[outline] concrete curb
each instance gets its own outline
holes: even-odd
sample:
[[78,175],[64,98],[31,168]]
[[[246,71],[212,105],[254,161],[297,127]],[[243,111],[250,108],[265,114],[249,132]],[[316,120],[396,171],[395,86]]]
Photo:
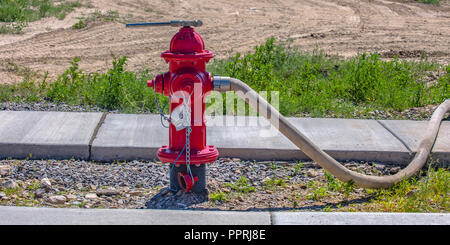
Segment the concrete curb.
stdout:
[[201,225],[250,225],[254,224],[261,225],[270,225],[270,212],[237,212],[215,211],[193,211],[171,210],[126,209],[77,209],[55,208],[14,207],[8,206],[0,206],[0,225],[188,225],[192,224]]
[[[353,160],[387,162],[406,164],[413,160],[415,148],[413,144],[406,144],[412,136],[417,143],[422,138],[422,134],[415,133],[426,129],[427,122],[403,121],[386,121],[347,119],[301,118],[288,118],[297,128],[334,158],[338,160]],[[207,129],[207,141],[218,148],[220,157],[233,157],[252,160],[309,160],[309,158],[275,128],[270,126],[267,120],[261,117],[245,117],[222,116],[214,118]],[[160,146],[168,144],[168,130],[162,127],[158,115],[142,115],[108,114],[92,145],[92,159],[97,161],[130,160],[140,159],[145,160],[152,160],[157,159],[156,153]],[[433,158],[445,164],[450,163],[450,121],[445,121],[443,125],[433,150]],[[411,137],[407,132],[414,132]],[[411,126],[412,131],[408,131]]]
[[[168,130],[161,126],[159,115],[57,112],[9,111],[0,111],[0,158],[23,158],[42,159],[46,158],[63,159],[73,158],[100,161],[127,160],[153,160],[157,158],[156,153],[160,146],[168,144]],[[318,118],[288,118],[296,127],[326,152],[338,160],[356,160],[407,164],[413,157],[427,125],[426,121],[371,120]],[[235,157],[243,159],[267,161],[274,160],[308,160],[307,156],[269,124],[266,119],[259,117],[241,117],[226,116],[210,119],[207,131],[207,143],[217,147],[221,157]],[[450,121],[444,121],[433,149],[432,158],[445,165],[450,164]]]
[[159,210],[137,209],[76,209],[0,206],[0,225],[450,225],[450,214],[444,213],[370,213],[338,212],[245,212],[231,211]]
[[376,213],[340,212],[276,212],[272,214],[272,221],[274,225],[450,225],[450,214],[446,213]]
[[0,158],[18,158],[43,159],[47,158],[62,159],[68,159],[72,158],[83,159],[88,159],[90,155],[90,151],[89,142],[102,116],[102,113],[57,112],[17,111],[0,111]]

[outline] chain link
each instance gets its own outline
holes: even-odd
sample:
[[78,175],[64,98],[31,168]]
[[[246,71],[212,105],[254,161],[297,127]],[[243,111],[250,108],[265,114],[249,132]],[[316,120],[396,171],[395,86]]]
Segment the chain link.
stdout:
[[191,128],[189,125],[186,129],[186,164],[190,164],[190,138]]
[[185,155],[186,153],[186,165],[193,182],[194,182],[194,180],[192,172],[190,166],[190,135],[192,131],[191,127],[189,125],[186,129],[186,150]]

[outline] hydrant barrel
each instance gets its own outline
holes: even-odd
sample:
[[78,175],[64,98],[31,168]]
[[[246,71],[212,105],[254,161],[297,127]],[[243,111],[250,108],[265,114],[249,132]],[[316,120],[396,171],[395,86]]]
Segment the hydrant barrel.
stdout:
[[[153,88],[156,92],[164,95],[170,97],[170,103],[171,123],[169,129],[169,145],[161,147],[158,152],[159,159],[163,162],[174,163],[176,159],[176,164],[186,164],[186,158],[185,154],[180,154],[188,143],[190,150],[190,163],[195,164],[201,164],[215,161],[218,156],[218,150],[213,146],[207,145],[206,136],[206,128],[204,115],[205,109],[204,97],[208,95],[213,89],[213,82],[210,74],[206,70],[206,63],[214,56],[212,52],[205,50],[203,39],[193,28],[185,26],[181,28],[177,34],[171,39],[170,48],[160,55],[169,65],[169,71],[165,73],[157,75],[154,80],[148,82],[148,86]],[[189,142],[187,142],[186,132],[187,128],[180,129],[181,126],[174,121],[179,120],[189,120],[190,117],[190,122],[186,122],[192,131],[189,136]]]

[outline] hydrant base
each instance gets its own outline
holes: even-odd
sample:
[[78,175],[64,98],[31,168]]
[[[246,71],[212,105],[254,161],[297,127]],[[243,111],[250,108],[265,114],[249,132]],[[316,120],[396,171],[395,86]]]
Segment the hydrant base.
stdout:
[[[196,152],[191,152],[190,157],[190,164],[202,164],[206,163],[213,162],[218,158],[219,154],[218,150],[213,146],[211,145],[200,151]],[[186,163],[186,155],[184,154],[180,155],[180,152],[171,150],[168,146],[162,146],[158,151],[157,155],[159,159],[163,162],[170,163],[174,163],[176,159],[176,164],[180,164],[185,165]]]
[[[197,179],[191,191],[198,194],[203,194],[207,196],[208,192],[206,188],[206,165],[204,164],[199,165],[201,166],[190,166],[192,173],[193,176],[197,177]],[[187,169],[187,165],[181,165],[178,167],[172,165],[174,164],[169,164],[169,168],[173,170],[170,173],[170,189],[173,190],[182,190],[182,189],[179,183],[178,177],[179,173],[189,173],[189,170]]]

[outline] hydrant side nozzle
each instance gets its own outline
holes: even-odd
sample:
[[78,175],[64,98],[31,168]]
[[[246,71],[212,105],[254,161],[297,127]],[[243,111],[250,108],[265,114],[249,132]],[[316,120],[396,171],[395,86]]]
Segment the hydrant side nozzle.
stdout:
[[154,84],[153,80],[148,80],[147,83],[147,87],[149,87],[154,88]]
[[179,172],[178,175],[178,180],[180,188],[186,193],[190,192],[193,188],[195,184],[198,180],[198,177],[196,176],[192,176],[188,173],[183,173]]
[[229,91],[231,90],[230,77],[220,76],[214,76],[212,80],[213,80],[213,87],[214,91],[223,92]]

